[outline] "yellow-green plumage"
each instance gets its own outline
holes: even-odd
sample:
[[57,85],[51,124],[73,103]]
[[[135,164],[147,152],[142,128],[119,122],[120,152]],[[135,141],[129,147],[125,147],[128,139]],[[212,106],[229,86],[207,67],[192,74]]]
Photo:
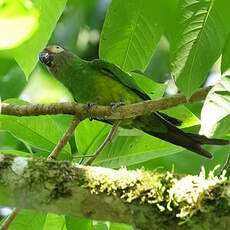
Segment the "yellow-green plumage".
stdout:
[[[46,47],[40,54],[39,58],[42,63],[46,64],[55,77],[67,87],[73,95],[75,100],[80,103],[92,103],[102,105],[108,105],[120,102],[127,104],[135,103],[144,100],[149,100],[149,98],[136,84],[131,76],[113,64],[100,60],[96,60],[89,62],[83,60],[69,51],[57,46]],[[212,154],[201,148],[201,144],[215,144],[220,145],[229,144],[230,141],[218,139],[210,139],[204,136],[196,134],[186,133],[176,127],[178,120],[161,113],[157,112],[150,115],[143,116],[128,120],[128,122],[121,123],[121,126],[128,128],[133,127],[137,128],[151,135],[172,143],[178,145],[182,146],[205,157],[212,157]]]

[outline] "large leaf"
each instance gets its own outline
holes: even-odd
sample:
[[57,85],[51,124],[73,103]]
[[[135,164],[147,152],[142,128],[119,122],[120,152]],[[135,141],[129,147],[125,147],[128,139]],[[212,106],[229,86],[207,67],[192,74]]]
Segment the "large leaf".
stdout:
[[48,213],[43,227],[42,229],[45,230],[65,230],[67,229],[65,223],[65,216],[61,215],[51,214],[53,213]]
[[31,1],[27,1],[4,0],[0,5],[0,49],[6,49],[14,47],[18,45],[31,36],[36,29],[38,24],[38,18],[39,14],[37,9],[33,7],[33,3]]
[[161,98],[164,94],[165,90],[167,86],[166,84],[158,83],[152,80],[144,75],[139,73],[131,72],[131,74],[138,86],[153,100],[155,100]]
[[10,150],[0,149],[0,154],[11,154],[23,157],[29,157],[32,155],[30,153],[16,150]]
[[204,147],[214,155],[214,159],[212,160],[199,156],[199,155],[185,149],[181,151],[171,155],[163,156],[159,158],[138,164],[127,167],[130,169],[134,169],[138,168],[143,167],[148,170],[153,170],[158,169],[158,171],[164,171],[164,172],[173,170],[175,173],[186,174],[199,174],[200,170],[201,170],[201,166],[204,166],[207,172],[213,169],[217,164],[221,164],[223,166],[227,158],[229,150],[229,146],[207,146],[209,147]]
[[[220,80],[218,82],[211,90],[206,98],[202,111],[201,116],[201,128],[200,133],[210,136],[214,135],[217,136],[222,136],[230,133],[230,125],[229,127],[230,118],[229,113],[230,115],[230,76],[222,76]],[[224,118],[224,123],[223,121]]]
[[115,63],[123,69],[128,71],[138,69],[144,71],[150,60],[162,33],[162,30],[159,21],[159,7],[157,1],[147,0],[143,1],[135,0],[129,1],[115,0],[111,2],[107,13],[101,36],[99,54],[100,58]]
[[90,122],[89,120],[83,120],[78,126],[75,130],[75,137],[77,145],[78,151],[81,155],[92,154],[97,148],[106,136],[111,126],[104,123],[100,122],[94,120]]
[[222,56],[221,68],[221,72],[223,73],[230,68],[230,36],[229,36],[225,45]]
[[10,230],[23,230],[21,229],[28,230],[39,230],[44,228],[40,228],[44,225],[46,219],[46,215],[48,214],[36,212],[31,210],[20,210],[19,214],[17,215],[15,219],[10,225]]
[[184,105],[180,105],[176,107],[175,107],[162,111],[164,113],[168,114],[168,115],[176,118],[184,122],[182,124],[180,127],[181,128],[185,128],[196,125],[200,124],[200,122],[198,118],[185,106]]
[[91,220],[78,217],[66,216],[65,215],[66,226],[67,230],[79,229],[86,230],[91,230],[92,228],[92,223],[93,221]]
[[[126,165],[126,166],[143,162],[180,151],[182,148],[160,140],[144,133],[138,130],[133,130],[128,133],[122,129],[120,129],[111,143],[105,148],[103,152],[96,160],[94,164],[109,167],[115,168]],[[89,155],[94,153],[94,152],[99,146],[103,141],[108,133],[111,126],[97,121],[90,122],[87,120],[85,120],[77,127],[76,132],[76,141],[80,154],[85,154]]]
[[18,97],[25,86],[26,84],[26,80],[24,76],[24,74],[17,64],[17,63],[10,60],[11,59],[6,59],[0,58],[1,67],[0,68],[0,95],[2,100],[4,100],[8,98],[13,98]]
[[[27,39],[24,43],[12,50],[8,51],[8,54],[15,58],[27,77],[28,77],[34,68],[38,60],[38,54],[46,45],[56,24],[56,23],[62,12],[65,6],[67,0],[60,0],[53,2],[54,1],[40,0],[36,0],[30,1],[23,1],[31,6],[30,7],[39,14],[39,16],[36,29],[33,33],[31,37]],[[23,30],[25,24],[21,23],[18,27],[17,31]],[[15,0],[11,1],[15,4]]]
[[109,230],[133,230],[133,227],[125,224],[115,223],[110,223],[110,227]]
[[[63,133],[61,132],[60,128],[54,120],[48,116],[26,117],[17,117],[13,116],[1,115],[0,118],[0,130],[8,131],[13,135],[19,139],[24,141],[33,146],[43,150],[51,152],[61,138]],[[71,152],[69,144],[67,144],[60,155],[60,159],[69,159],[71,155]]]
[[[20,117],[4,115],[0,115],[0,130],[8,131],[9,132],[20,140],[22,140],[29,144],[42,150],[48,151],[52,151],[58,142],[61,138],[64,132],[64,128],[60,126],[49,116],[42,116]],[[71,155],[71,150],[68,142],[62,151],[60,155],[60,159],[70,159]],[[21,105],[28,104],[27,102],[17,99],[10,99],[4,102],[11,104],[16,104]]]
[[182,92],[189,98],[195,90],[203,83],[210,69],[220,55],[225,44],[225,42],[229,32],[229,26],[230,20],[229,16],[230,0],[203,0],[199,1],[195,0],[181,0],[179,6],[177,25],[174,29],[174,36],[171,42],[171,46],[172,55],[171,59],[172,69],[177,85]]

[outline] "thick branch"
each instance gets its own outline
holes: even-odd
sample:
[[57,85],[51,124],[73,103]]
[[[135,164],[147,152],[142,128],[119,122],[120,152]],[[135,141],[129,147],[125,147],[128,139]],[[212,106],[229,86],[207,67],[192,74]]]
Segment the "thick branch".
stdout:
[[[146,114],[152,112],[169,108],[174,107],[178,105],[187,103],[185,96],[181,94],[176,95],[172,96],[153,101],[145,101],[138,103],[130,105],[122,106],[115,110],[108,106],[99,106],[95,105],[90,108],[87,108],[83,105],[72,102],[73,103],[59,103],[47,104],[25,105],[11,105],[4,103],[2,103],[1,113],[6,115],[25,116],[32,116],[54,114],[78,114],[82,120],[87,117],[91,117],[99,119],[123,119]],[[211,87],[199,89],[190,99],[189,102],[192,102],[204,100]]]
[[[0,205],[19,207],[63,214],[130,224],[140,229],[161,229],[199,229],[204,225],[208,229],[226,229],[230,213],[229,191],[230,187],[230,182],[223,176],[215,178],[212,172],[206,179],[204,171],[198,176],[189,176],[179,179],[175,177],[172,173],[160,174],[156,172],[149,172],[142,170],[128,171],[125,169],[115,170],[97,167],[81,166],[75,164],[71,162],[56,162],[49,160],[18,157],[11,155],[0,155]],[[177,226],[180,221],[187,221],[181,226]]]

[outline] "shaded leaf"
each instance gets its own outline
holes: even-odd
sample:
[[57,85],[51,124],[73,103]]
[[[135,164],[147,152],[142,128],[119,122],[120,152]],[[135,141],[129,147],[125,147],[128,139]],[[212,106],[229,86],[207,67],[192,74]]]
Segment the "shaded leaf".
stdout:
[[94,221],[87,219],[82,218],[67,216],[65,216],[65,218],[66,226],[67,230],[79,229],[86,230],[91,230],[92,228],[92,222]]
[[221,72],[223,73],[230,68],[230,35],[227,40],[222,54],[221,67]]
[[[134,165],[128,167],[128,169],[134,169],[143,167],[148,170],[154,170],[156,169],[161,172],[172,171],[172,169],[175,173],[182,174],[199,174],[201,169],[201,166],[204,166],[206,171],[207,172],[214,169],[213,168],[218,164],[222,164],[220,165],[223,166],[227,158],[227,157],[229,150],[229,146],[209,146],[205,148],[214,155],[214,159],[212,160],[205,158],[193,153],[193,152],[186,150],[185,149],[174,154],[169,155],[160,157],[149,161]],[[216,172],[217,173],[218,173],[220,169]]]
[[162,112],[167,114],[168,115],[176,118],[184,122],[182,124],[180,127],[181,128],[185,128],[196,125],[200,124],[200,122],[198,118],[186,107],[184,105],[180,105],[163,111]]
[[[127,130],[131,136],[127,136],[127,134],[123,129],[119,129],[116,135],[110,144],[104,149],[102,154],[96,159],[94,164],[97,165],[115,168],[126,165],[130,165],[139,163],[160,157],[165,155],[172,154],[181,150],[182,148],[166,142],[160,140],[144,133],[138,130]],[[110,130],[111,126],[97,121],[89,122],[88,120],[84,120],[77,128],[76,133],[76,141],[80,154],[85,154],[89,155],[94,153],[94,152],[104,140]]]

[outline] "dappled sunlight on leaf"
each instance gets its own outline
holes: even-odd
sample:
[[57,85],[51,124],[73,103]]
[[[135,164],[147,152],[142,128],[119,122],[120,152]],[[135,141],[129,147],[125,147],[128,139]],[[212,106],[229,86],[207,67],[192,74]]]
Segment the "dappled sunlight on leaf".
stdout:
[[69,91],[60,83],[52,76],[50,76],[48,72],[43,70],[42,69],[38,67],[32,74],[32,75],[27,85],[23,91],[20,96],[21,99],[32,102],[33,103],[47,103],[62,102],[71,101],[73,100],[71,95]]
[[19,45],[32,36],[38,25],[38,20],[39,14],[37,10],[33,7],[33,3],[30,1],[23,2],[21,1],[3,0],[0,4],[0,49],[6,49],[13,48]]

